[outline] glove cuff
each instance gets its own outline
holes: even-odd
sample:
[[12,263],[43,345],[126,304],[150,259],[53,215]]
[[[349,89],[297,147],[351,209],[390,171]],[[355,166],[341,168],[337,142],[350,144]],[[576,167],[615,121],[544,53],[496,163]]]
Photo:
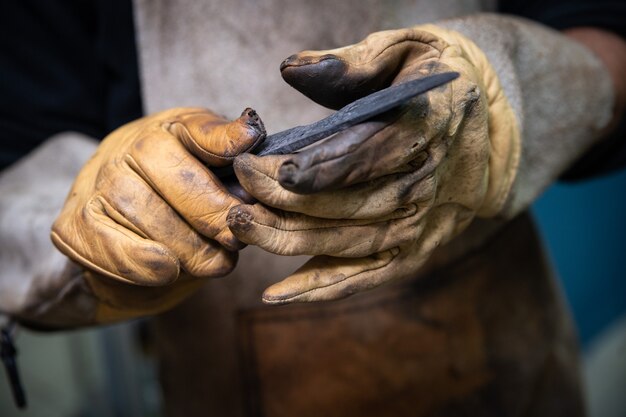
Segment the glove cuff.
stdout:
[[98,324],[106,324],[146,316],[158,314],[171,309],[193,294],[204,284],[205,280],[188,277],[184,273],[175,284],[153,287],[147,287],[118,281],[89,270],[84,270],[84,278],[90,290],[98,301],[96,306],[94,322]]

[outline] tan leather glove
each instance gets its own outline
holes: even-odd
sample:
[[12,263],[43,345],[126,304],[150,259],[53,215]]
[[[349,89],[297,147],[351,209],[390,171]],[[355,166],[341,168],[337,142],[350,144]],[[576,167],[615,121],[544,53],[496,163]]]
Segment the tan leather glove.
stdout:
[[415,100],[395,113],[355,127],[294,155],[262,157],[241,154],[235,161],[235,169],[241,184],[263,204],[244,205],[231,209],[228,226],[240,240],[282,255],[317,255],[287,279],[267,289],[262,299],[268,303],[324,300],[340,298],[396,278],[414,275],[435,248],[459,234],[475,216],[493,217],[498,214],[506,200],[517,169],[520,152],[520,135],[517,121],[494,70],[481,50],[468,39],[457,33],[430,24],[407,29],[374,33],[358,44],[328,51],[305,51],[288,58],[281,67],[283,76],[290,84],[320,104],[336,108],[378,89],[428,74],[447,71],[459,71],[460,78]]
[[226,227],[226,215],[231,208],[241,204],[241,200],[230,194],[209,168],[229,165],[235,156],[249,149],[264,137],[264,127],[254,111],[247,108],[239,119],[229,122],[205,109],[195,108],[179,108],[155,114],[126,125],[111,133],[101,144],[96,153],[80,171],[61,212],[53,226],[51,236],[56,247],[70,258],[86,268],[85,278],[99,303],[94,321],[101,323],[154,313],[168,309],[203,283],[202,278],[223,276],[234,268],[237,258],[237,250],[244,246]]

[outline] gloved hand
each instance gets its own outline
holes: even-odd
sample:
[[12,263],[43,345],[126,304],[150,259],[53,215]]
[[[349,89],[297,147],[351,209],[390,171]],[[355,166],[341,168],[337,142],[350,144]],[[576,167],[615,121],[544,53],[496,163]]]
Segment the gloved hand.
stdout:
[[101,323],[162,311],[171,307],[203,283],[202,278],[224,276],[236,265],[237,250],[244,246],[226,227],[226,217],[229,210],[242,202],[229,192],[208,167],[218,167],[230,164],[235,156],[253,147],[265,134],[263,125],[254,110],[246,109],[238,120],[230,122],[204,109],[180,108],[155,114],[128,124],[111,133],[101,144],[96,153],[80,171],[61,212],[52,228],[51,238],[60,251],[86,268],[85,277],[98,302],[95,321]]
[[496,73],[481,50],[471,41],[460,34],[430,24],[413,28],[374,33],[358,44],[328,51],[306,51],[287,58],[280,67],[284,79],[313,100],[328,107],[338,108],[377,89],[433,73],[455,70],[461,74],[458,79],[414,100],[396,112],[355,127],[293,155],[260,157],[246,154],[237,157],[233,166],[243,187],[263,204],[243,205],[230,209],[228,226],[240,240],[282,255],[316,255],[287,279],[266,290],[262,299],[268,303],[337,299],[376,286],[392,279],[414,275],[435,248],[459,234],[477,216],[494,217],[502,210],[516,173],[520,152],[520,134],[516,117],[504,94]]

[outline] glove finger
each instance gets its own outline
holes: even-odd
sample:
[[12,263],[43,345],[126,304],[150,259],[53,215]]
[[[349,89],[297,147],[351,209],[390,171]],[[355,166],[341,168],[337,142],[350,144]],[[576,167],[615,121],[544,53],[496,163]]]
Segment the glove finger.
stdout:
[[197,157],[210,166],[219,167],[229,165],[236,155],[252,149],[265,138],[266,134],[262,121],[253,109],[246,108],[239,118],[233,121],[229,121],[206,110],[180,114],[166,128],[175,136]]
[[400,248],[395,248],[360,258],[339,258],[327,256],[318,256],[313,258],[284,280],[267,288],[263,294],[262,301],[268,304],[284,304],[294,302],[307,302],[340,299],[351,295],[357,292],[372,288],[384,282],[394,278],[393,271],[394,262],[400,253]]
[[473,216],[472,210],[460,207],[452,202],[431,209],[421,220],[419,235],[415,241],[405,245],[399,245],[388,250],[360,258],[343,258],[327,256],[316,256],[284,280],[267,288],[263,295],[263,302],[270,304],[282,304],[294,302],[310,302],[343,298],[358,292],[373,288],[388,281],[413,276],[430,257],[433,251],[459,233],[469,224]]
[[224,276],[234,268],[237,258],[237,253],[228,251],[215,241],[205,238],[199,234],[185,221],[142,179],[128,168],[126,172],[116,171],[117,175],[110,179],[112,187],[107,195],[100,197],[100,201],[106,212],[114,221],[143,237],[164,244],[180,261],[181,267],[191,275],[195,277],[211,277]]
[[281,75],[292,86],[316,102],[330,108],[339,108],[359,98],[390,85],[407,64],[419,56],[423,60],[440,57],[440,51],[446,46],[434,36],[420,32],[418,37],[415,30],[402,29],[373,33],[359,43],[341,48],[323,51],[304,51],[289,57],[281,64]]
[[421,231],[419,220],[422,214],[417,212],[417,206],[412,206],[411,210],[394,212],[388,217],[375,220],[330,220],[307,216],[301,214],[269,209],[259,204],[238,206],[229,211],[228,224],[235,235],[243,242],[257,246],[267,251],[281,255],[328,255],[346,257],[364,257],[417,239]]
[[150,286],[157,286],[170,284],[177,280],[179,273],[179,262],[177,258],[166,246],[143,237],[119,224],[107,215],[105,208],[99,198],[92,198],[82,212],[81,225],[71,225],[55,223],[52,228],[51,237],[53,242],[61,252],[73,260],[101,274],[123,282],[139,285]]
[[445,154],[443,146],[435,146],[420,169],[413,172],[389,175],[366,182],[349,186],[340,190],[331,190],[321,191],[315,194],[300,194],[283,188],[278,181],[280,166],[292,156],[287,155],[259,157],[249,154],[240,155],[235,161],[234,168],[241,185],[253,196],[266,205],[287,211],[297,212],[311,216],[329,219],[373,219],[386,216],[397,210],[407,210],[413,204],[428,205],[434,195],[436,187],[436,176],[432,173]]
[[244,246],[231,233],[226,224],[226,217],[229,209],[242,203],[239,199],[229,193],[225,187],[213,173],[195,158],[189,152],[176,138],[166,132],[155,131],[136,141],[123,161],[155,190],[196,230],[204,236],[215,240],[229,250],[238,250]]
[[435,149],[443,144],[441,132],[436,128],[442,125],[430,119],[427,123],[424,118],[428,111],[428,102],[426,97],[420,97],[413,105],[406,107],[402,116],[393,123],[384,126],[378,121],[363,123],[290,156],[283,161],[278,172],[279,183],[285,188],[298,193],[310,193],[341,188],[355,184],[365,182],[391,174],[421,170],[429,172],[440,163],[443,149]]

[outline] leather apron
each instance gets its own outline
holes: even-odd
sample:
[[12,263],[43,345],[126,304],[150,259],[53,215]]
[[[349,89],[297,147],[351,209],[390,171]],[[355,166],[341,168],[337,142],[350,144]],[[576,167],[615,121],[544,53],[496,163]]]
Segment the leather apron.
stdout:
[[[259,299],[264,288],[288,275],[306,260],[302,257],[279,257],[249,246],[241,252],[238,268],[228,276],[208,283],[201,291],[179,307],[159,317],[155,324],[162,384],[168,416],[330,416],[555,416],[583,416],[574,332],[528,214],[504,225],[479,222],[447,246],[440,248],[428,265],[413,279],[396,282],[342,301],[282,306],[264,306]],[[150,112],[176,106],[203,106],[234,118],[248,105],[258,110],[270,133],[318,119],[328,112],[292,90],[280,78],[278,66],[286,56],[304,49],[327,49],[356,42],[373,31],[409,26],[478,11],[490,5],[477,1],[338,1],[237,0],[223,2],[135,0],[135,9],[145,109]]]

